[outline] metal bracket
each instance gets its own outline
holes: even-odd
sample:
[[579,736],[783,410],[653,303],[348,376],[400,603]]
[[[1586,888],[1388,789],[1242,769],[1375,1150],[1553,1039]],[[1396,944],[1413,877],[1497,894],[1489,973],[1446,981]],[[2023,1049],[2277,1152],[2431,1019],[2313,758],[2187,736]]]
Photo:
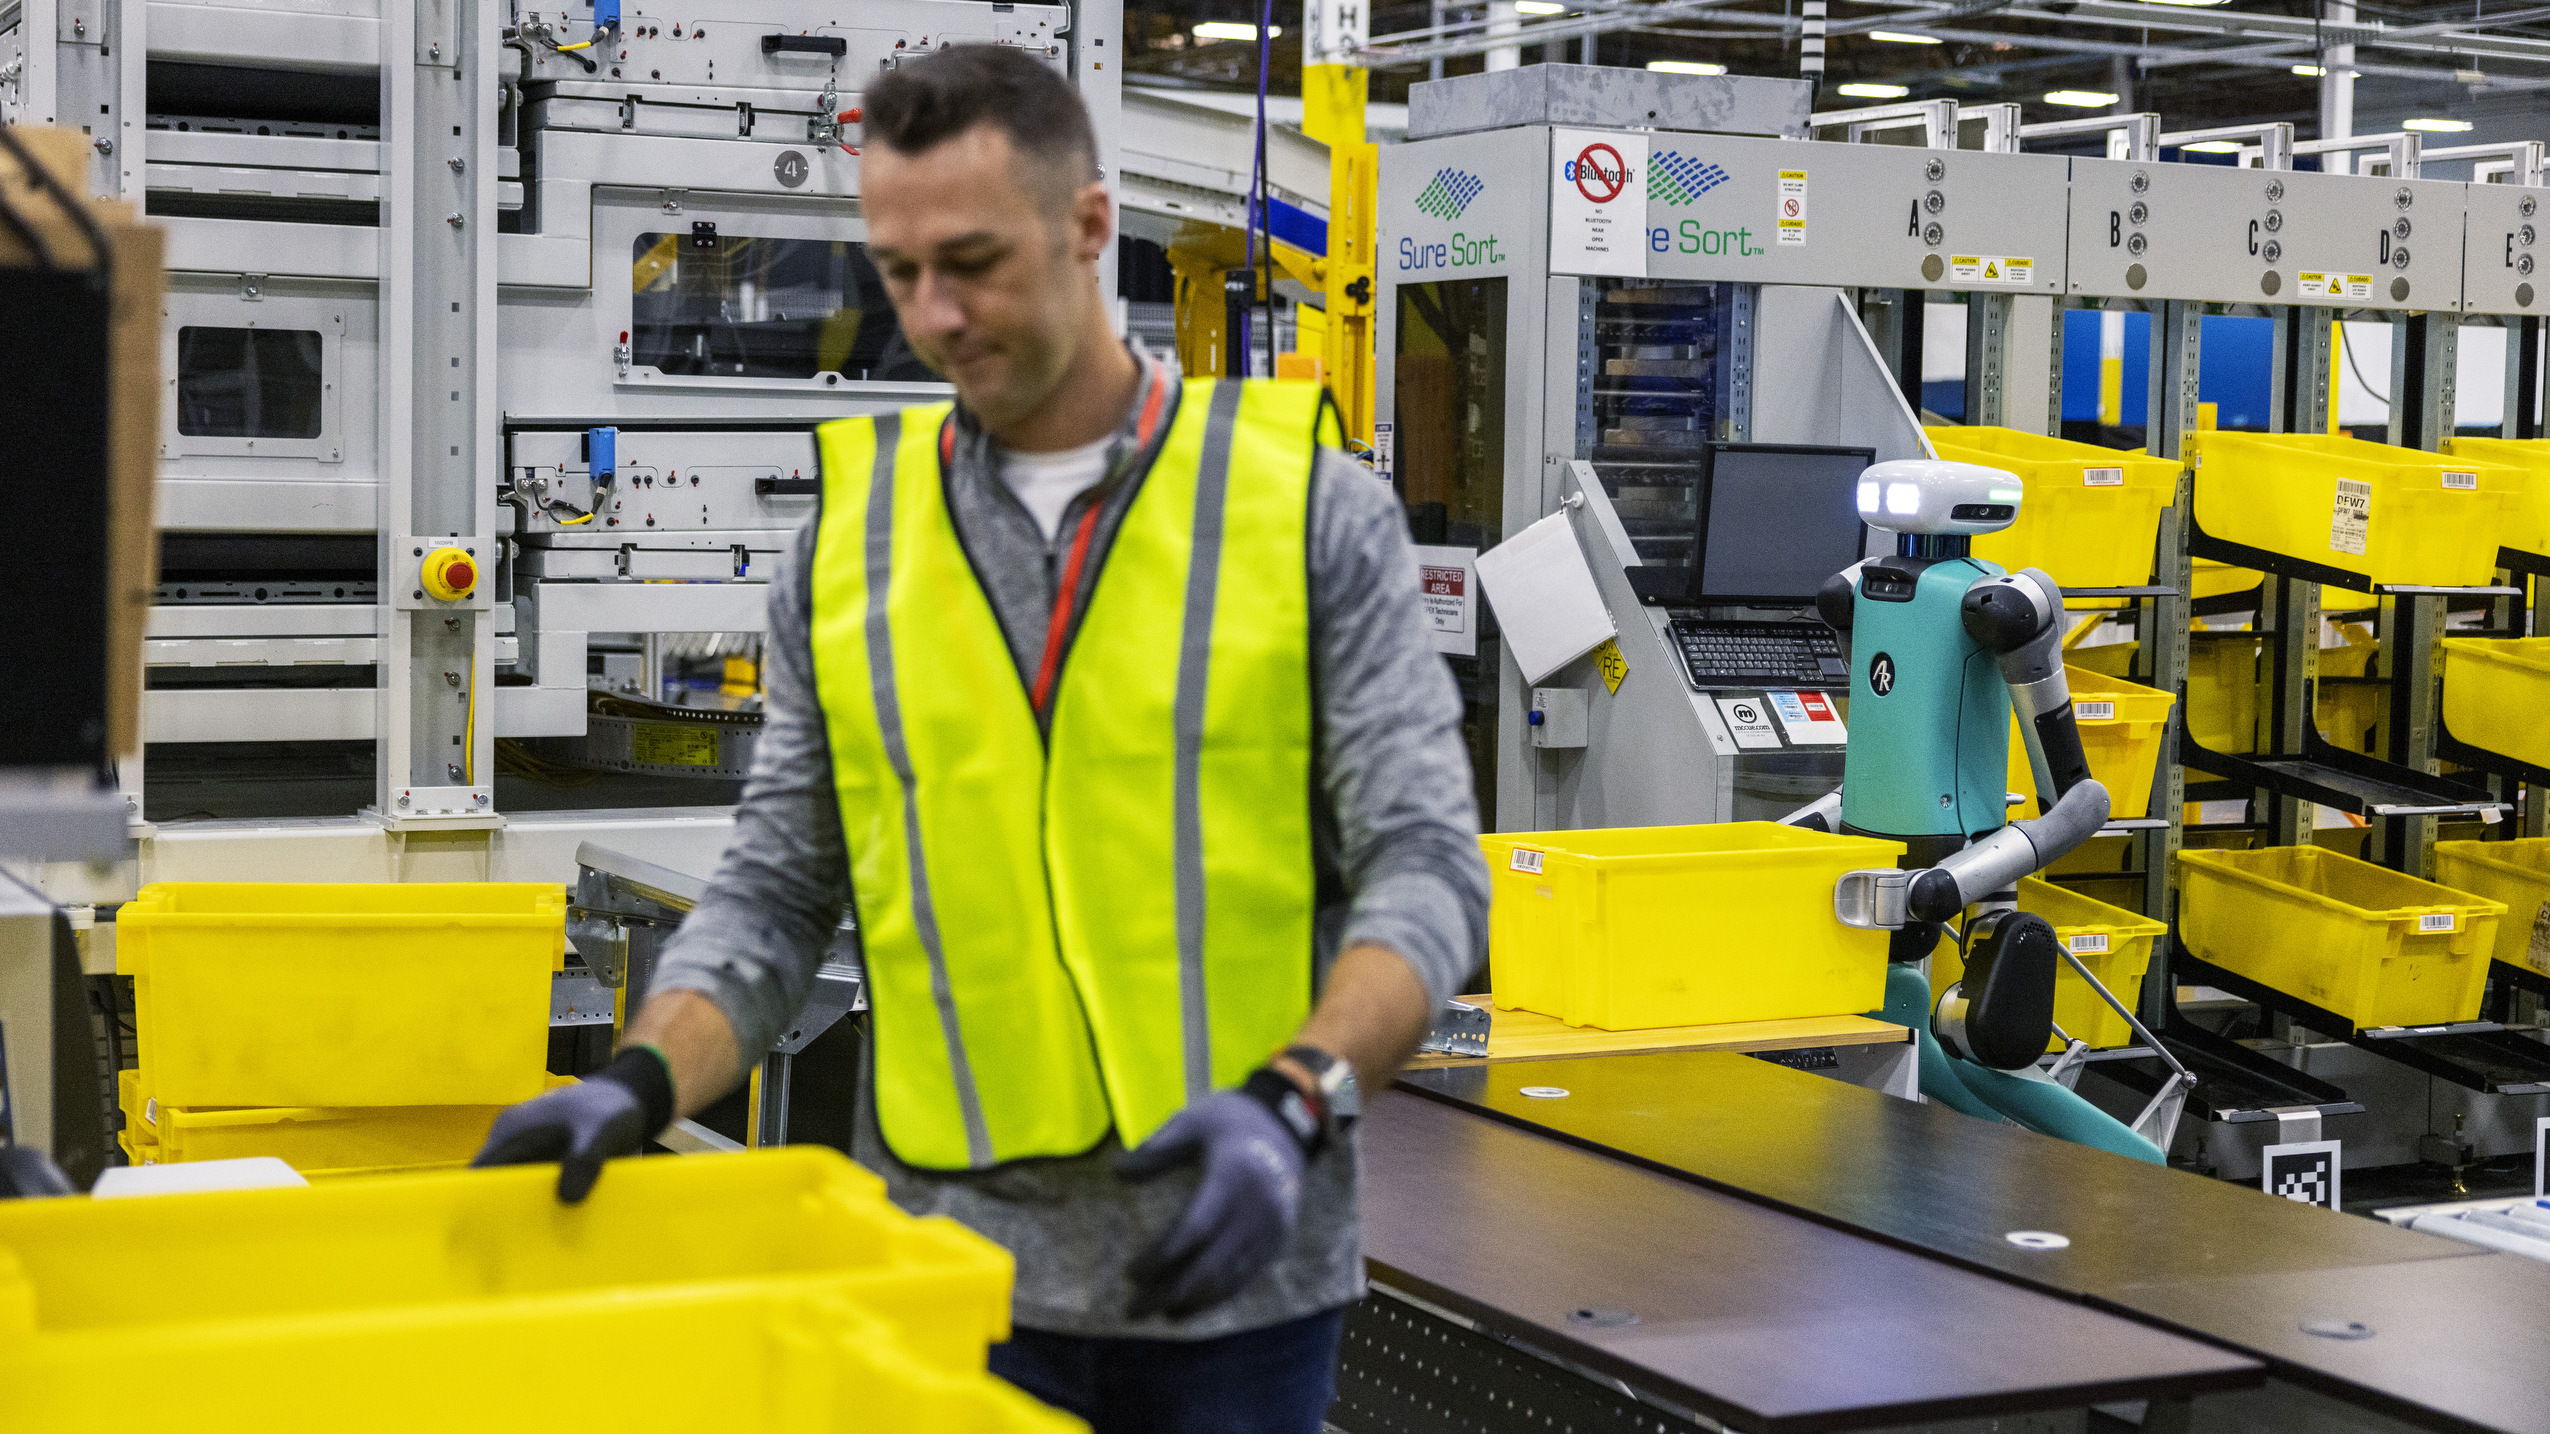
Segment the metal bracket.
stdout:
[[578,907],[570,909],[566,926],[567,939],[601,983],[610,989],[622,986],[626,981],[629,936],[627,927],[615,917]]
[[1422,1052],[1481,1057],[1487,1056],[1492,1017],[1486,1009],[1457,1000],[1446,1000],[1438,1010],[1432,1027],[1418,1048]]

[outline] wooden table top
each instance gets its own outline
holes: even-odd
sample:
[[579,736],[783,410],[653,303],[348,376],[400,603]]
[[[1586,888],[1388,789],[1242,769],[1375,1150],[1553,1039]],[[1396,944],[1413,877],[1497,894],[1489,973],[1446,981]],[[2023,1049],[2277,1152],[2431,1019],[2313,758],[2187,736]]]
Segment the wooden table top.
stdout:
[[1527,1011],[1495,1009],[1488,994],[1459,997],[1464,1002],[1490,1010],[1491,1026],[1486,1057],[1423,1053],[1409,1063],[1411,1069],[1469,1066],[1497,1062],[1557,1059],[1597,1055],[1673,1051],[1768,1051],[1848,1045],[1908,1043],[1912,1034],[1907,1028],[1862,1016],[1851,1015],[1615,1031],[1569,1026],[1553,1017]]

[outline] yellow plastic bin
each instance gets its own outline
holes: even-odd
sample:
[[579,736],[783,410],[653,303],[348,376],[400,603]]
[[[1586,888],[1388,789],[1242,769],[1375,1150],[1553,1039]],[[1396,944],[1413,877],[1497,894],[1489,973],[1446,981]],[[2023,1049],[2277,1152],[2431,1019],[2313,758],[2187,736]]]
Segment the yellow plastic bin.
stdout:
[[133,977],[144,1096],[178,1107],[277,1106],[503,1105],[545,1089],[551,973],[564,963],[564,887],[537,883],[157,883],[147,886],[118,913],[117,971]]
[[[2174,695],[2066,663],[2066,678],[2072,695],[2074,714],[2091,774],[2108,788],[2114,816],[2139,818],[2147,812]],[[2026,796],[2025,811],[2035,813],[2037,793],[2032,766],[2014,714],[2008,773],[2009,790]]]
[[2211,751],[2232,753],[2255,752],[2257,745],[2257,727],[2264,639],[2255,633],[2222,633],[2189,643],[2187,728],[2194,741]]
[[1575,830],[1483,837],[1494,875],[1490,949],[1497,1005],[1548,1014],[1573,1025],[1618,1030],[1863,1013],[1882,1006],[1888,933],[1845,928],[1833,915],[1833,885],[1849,869],[1893,866],[1906,849],[1899,843],[1760,822]]
[[2271,847],[2254,850],[2182,850],[2178,855],[2180,937],[2199,958],[2346,1017],[2360,1028],[2435,1024],[2476,1019],[2505,904],[2314,847]]
[[[128,1129],[138,1126],[153,1145],[152,1160],[169,1163],[269,1156],[281,1159],[306,1176],[464,1165],[476,1154],[504,1106],[266,1107],[198,1109],[167,1106],[145,1098],[127,1112]],[[573,1077],[549,1076],[550,1088],[573,1084]]]
[[2184,436],[2195,469],[2195,521],[2211,537],[2363,575],[2383,584],[2477,586],[2492,581],[2497,551],[2531,480],[2524,469],[2331,435],[2196,431]]
[[2550,978],[2550,926],[2543,921],[2544,903],[2550,903],[2550,838],[2529,838],[2506,841],[2462,840],[2436,843],[2437,876],[2450,886],[2504,904],[2508,911],[2499,924],[2493,959]]
[[2499,639],[2447,638],[2442,641],[2444,667],[2442,696],[2444,723],[2454,737],[2465,743],[2537,766],[2550,766],[2550,638]]
[[[914,1219],[891,1206],[879,1180],[828,1149],[795,1147],[735,1154],[613,1162],[585,1205],[559,1206],[554,1166],[400,1175],[295,1188],[114,1200],[0,1202],[0,1405],[11,1428],[60,1429],[94,1421],[99,1393],[146,1370],[155,1389],[177,1393],[193,1428],[529,1431],[586,1423],[638,1430],[1071,1430],[982,1373],[988,1344],[1007,1338],[1012,1262],[1003,1250],[944,1218]],[[596,1349],[623,1371],[680,1371],[680,1378],[578,1377],[561,1352]]]
[[2524,470],[2530,479],[2522,497],[2511,512],[2502,536],[2503,546],[2538,555],[2550,556],[2550,439],[2507,439],[2455,436],[2444,441],[2442,451],[2454,457],[2474,459]]
[[[2042,879],[2029,876],[2018,884],[2019,909],[2043,917],[2054,926],[2057,937],[2128,1007],[2136,1007],[2155,937],[2166,931],[2166,925]],[[2090,987],[2066,961],[2057,967],[2054,1024],[2094,1049],[2109,1049],[2133,1044],[2132,1027]],[[1942,940],[1931,958],[1930,981],[1935,995],[1962,976],[1962,960],[1953,937]],[[2066,1045],[2058,1036],[2049,1035],[2048,1052],[2060,1052]]]
[[2015,571],[2028,567],[2042,568],[2067,588],[2143,586],[2151,580],[2160,514],[2174,500],[2178,463],[2006,428],[1941,426],[1925,430],[1942,458],[2001,468],[2022,478],[2025,495],[2016,521],[2007,529],[1973,539],[1973,555]]

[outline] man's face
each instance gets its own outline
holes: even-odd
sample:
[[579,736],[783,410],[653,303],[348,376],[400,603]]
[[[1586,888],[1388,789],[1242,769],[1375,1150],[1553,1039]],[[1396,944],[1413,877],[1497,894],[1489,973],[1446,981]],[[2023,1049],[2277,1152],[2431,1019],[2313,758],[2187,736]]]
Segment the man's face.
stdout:
[[981,124],[918,154],[901,154],[879,144],[864,151],[861,177],[870,256],[883,276],[906,339],[922,359],[955,386],[964,402],[996,431],[1033,412],[1057,387],[1081,339],[1095,263],[1111,239],[1112,218],[1102,185],[1092,182],[1065,199],[1055,178],[1027,175],[1007,136],[995,125]]

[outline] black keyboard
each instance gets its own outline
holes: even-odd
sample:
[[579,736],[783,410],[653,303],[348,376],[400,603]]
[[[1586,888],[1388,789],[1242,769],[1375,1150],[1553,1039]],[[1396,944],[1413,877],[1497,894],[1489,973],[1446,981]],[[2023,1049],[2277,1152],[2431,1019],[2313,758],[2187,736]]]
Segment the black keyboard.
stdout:
[[1849,675],[1836,634],[1820,623],[1744,622],[1675,617],[1670,626],[1694,688],[1823,688],[1844,685]]

